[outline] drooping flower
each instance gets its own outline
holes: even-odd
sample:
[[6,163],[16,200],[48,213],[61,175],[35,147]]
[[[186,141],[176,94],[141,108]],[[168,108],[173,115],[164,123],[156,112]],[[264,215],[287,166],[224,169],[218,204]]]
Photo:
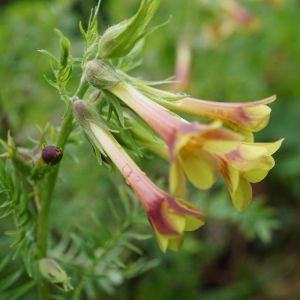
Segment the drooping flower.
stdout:
[[92,142],[101,152],[109,157],[123,175],[126,181],[134,191],[138,197],[146,212],[156,235],[160,247],[162,251],[166,251],[167,249],[178,250],[182,242],[184,231],[189,231],[196,230],[204,224],[204,217],[201,211],[189,203],[181,199],[173,198],[168,194],[159,188],[145,175],[128,155],[107,129],[103,125],[96,113],[82,101],[76,101],[74,104],[74,115]]
[[249,102],[222,102],[199,99],[194,98],[161,90],[141,83],[137,87],[143,92],[152,95],[154,100],[163,98],[168,100],[158,102],[165,107],[172,110],[189,114],[210,120],[219,120],[234,130],[239,132],[245,136],[249,142],[253,140],[252,132],[258,132],[266,127],[270,119],[271,109],[268,105],[275,101],[276,97],[275,95],[261,100]]
[[[178,196],[184,193],[184,181],[185,175],[193,185],[201,189],[209,189],[216,180],[218,174],[220,171],[229,185],[228,174],[224,170],[229,169],[229,176],[232,167],[238,170],[239,175],[245,171],[233,165],[234,161],[229,159],[230,155],[238,152],[248,146],[250,156],[253,150],[254,157],[257,149],[273,147],[267,144],[263,147],[259,147],[255,144],[247,144],[243,136],[231,130],[222,127],[220,121],[208,125],[195,122],[189,122],[175,115],[162,105],[173,109],[177,102],[185,99],[174,101],[175,105],[170,101],[161,101],[161,105],[153,101],[131,84],[124,82],[121,77],[108,63],[101,61],[91,61],[86,66],[87,81],[101,89],[105,89],[116,96],[135,112],[161,137],[168,147],[169,157],[171,163],[170,172],[170,190],[173,195]],[[250,128],[253,130],[264,127],[269,116],[270,110],[265,104],[275,99],[268,99],[254,105],[249,104],[244,107],[239,104],[223,106],[213,103],[212,107],[219,107],[218,119],[233,126],[233,124],[245,130]],[[243,208],[247,205],[240,205],[240,203],[248,203],[251,197],[249,180],[245,177],[238,176],[245,179],[245,183],[241,178],[238,184],[229,190],[234,204],[238,208]],[[263,167],[258,163],[262,160],[271,160],[270,154],[263,152],[258,152],[262,154],[251,160],[248,174],[257,168],[267,173],[272,167],[270,163]],[[150,87],[144,92],[164,98],[174,98],[174,94],[158,90]],[[238,110],[242,108],[244,113],[248,113],[247,118],[250,122],[240,123],[238,117]],[[115,84],[102,84],[105,80],[103,63],[109,82],[114,75],[115,79]],[[241,193],[246,189],[238,188],[243,184],[248,187],[248,193]],[[241,163],[249,158],[241,156]],[[221,113],[228,106],[227,114]],[[211,109],[206,100],[205,104]],[[97,80],[101,73],[101,80]]]
[[194,115],[213,120],[219,119],[220,120],[235,130],[239,131],[247,136],[249,136],[251,132],[256,132],[261,130],[266,127],[269,121],[271,110],[267,105],[275,101],[276,97],[272,95],[271,97],[257,101],[240,103],[228,103],[204,100],[187,97],[176,101],[172,101],[169,105],[172,109]]

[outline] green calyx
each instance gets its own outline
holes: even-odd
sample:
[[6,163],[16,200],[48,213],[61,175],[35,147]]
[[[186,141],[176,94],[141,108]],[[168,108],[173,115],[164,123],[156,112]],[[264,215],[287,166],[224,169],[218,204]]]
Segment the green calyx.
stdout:
[[120,76],[109,62],[104,60],[92,60],[88,62],[87,63],[85,67],[85,78],[89,84],[100,89],[108,89],[118,84],[121,80]]
[[85,134],[87,138],[93,147],[95,151],[100,151],[101,155],[106,156],[105,152],[103,150],[101,145],[97,139],[95,137],[91,129],[91,124],[94,124],[110,132],[112,131],[106,124],[104,120],[100,116],[92,105],[88,104],[81,100],[76,100],[73,104],[73,113],[75,118]]

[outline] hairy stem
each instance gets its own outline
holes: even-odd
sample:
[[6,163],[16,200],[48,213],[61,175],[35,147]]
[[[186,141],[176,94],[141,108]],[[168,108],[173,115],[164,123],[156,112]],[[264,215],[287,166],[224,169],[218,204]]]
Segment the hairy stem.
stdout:
[[[38,235],[37,239],[38,249],[38,257],[39,259],[43,258],[47,256],[48,225],[49,213],[52,197],[56,183],[58,175],[59,169],[59,165],[52,168],[52,170],[46,178],[46,183],[42,197],[41,207],[39,212],[38,219]],[[66,112],[63,119],[60,132],[58,136],[56,146],[60,148],[64,151],[66,145],[70,134],[73,128],[73,122],[72,103],[69,101]],[[48,300],[49,298],[48,286],[44,281],[39,287],[40,300]],[[76,97],[82,98],[87,90],[88,89],[88,85],[84,80],[80,85],[76,93]]]

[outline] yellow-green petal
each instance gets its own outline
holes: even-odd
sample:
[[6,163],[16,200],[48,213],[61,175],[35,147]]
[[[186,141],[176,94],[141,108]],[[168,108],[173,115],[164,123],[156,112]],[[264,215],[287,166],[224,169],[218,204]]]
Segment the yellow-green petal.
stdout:
[[169,237],[165,235],[160,234],[155,228],[156,227],[153,227],[156,237],[159,247],[160,248],[162,252],[166,252],[166,251],[168,247],[169,241]]
[[183,237],[181,236],[177,236],[179,237],[170,237],[168,241],[168,249],[172,250],[173,251],[178,251],[180,248],[183,242]]
[[186,222],[185,217],[186,216],[175,213],[171,212],[167,212],[166,216],[168,219],[168,221],[173,228],[180,234],[182,234],[184,231],[186,226]]
[[185,231],[193,231],[204,225],[204,220],[196,218],[192,216],[185,216],[186,220]]
[[239,182],[239,171],[236,169],[227,164],[224,160],[221,164],[221,172],[223,176],[223,177],[226,182],[231,193],[235,192],[238,186]]
[[220,140],[222,141],[214,140],[209,140],[204,143],[203,148],[204,150],[215,153],[228,153],[235,150],[239,145],[241,143],[238,141],[228,141]]
[[264,157],[260,162],[256,168],[253,168],[248,170],[243,173],[243,177],[252,183],[256,183],[262,181],[267,175],[269,171],[273,168],[275,164],[275,160],[271,157]]
[[177,158],[175,162],[171,164],[169,172],[169,185],[170,193],[174,196],[180,196],[184,194],[185,194],[185,179],[183,170],[178,159]]
[[248,207],[248,206],[252,199],[252,189],[251,185],[247,180],[242,177],[240,177],[238,186],[235,192],[231,193],[230,193],[233,204],[237,210],[241,211]]
[[266,147],[260,146],[255,143],[251,144],[242,143],[240,146],[240,154],[241,158],[248,160],[255,160],[267,155],[268,155],[268,151],[267,151]]
[[281,146],[284,139],[280,139],[280,140],[274,142],[268,143],[254,143],[257,145],[263,147],[267,150],[268,154],[269,155],[273,155]]
[[182,158],[182,163],[184,171],[190,182],[196,187],[202,189],[207,189],[211,187],[214,183],[216,179],[216,163],[213,157],[201,150],[195,150],[185,154]]
[[269,121],[271,110],[271,108],[266,105],[260,105],[258,106],[250,106],[246,108],[245,108],[247,115],[251,120],[253,124],[249,126],[249,130],[250,129],[255,132],[261,130],[266,127]]

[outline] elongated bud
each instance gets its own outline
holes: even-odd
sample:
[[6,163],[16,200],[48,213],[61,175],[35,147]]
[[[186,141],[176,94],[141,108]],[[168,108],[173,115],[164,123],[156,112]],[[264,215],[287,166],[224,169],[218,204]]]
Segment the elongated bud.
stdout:
[[56,284],[61,285],[65,291],[68,291],[73,289],[70,283],[70,279],[62,268],[54,259],[48,258],[44,258],[39,261],[39,269],[43,277],[49,281],[50,282]]
[[109,62],[104,60],[94,60],[87,62],[87,63],[85,67],[85,77],[88,82],[95,87],[99,88],[104,89],[117,85],[121,80],[120,77]]
[[42,151],[42,158],[45,163],[49,165],[54,165],[58,164],[61,160],[63,156],[63,153],[61,149],[57,147],[53,146],[49,145],[51,146],[46,146]]
[[147,31],[145,30],[147,26],[153,17],[158,7],[160,0],[142,0],[140,7],[136,14],[131,18],[113,26],[107,29],[104,33],[99,42],[98,54],[97,57],[100,58],[114,58],[126,56],[134,47],[140,39],[141,39],[146,35]]

